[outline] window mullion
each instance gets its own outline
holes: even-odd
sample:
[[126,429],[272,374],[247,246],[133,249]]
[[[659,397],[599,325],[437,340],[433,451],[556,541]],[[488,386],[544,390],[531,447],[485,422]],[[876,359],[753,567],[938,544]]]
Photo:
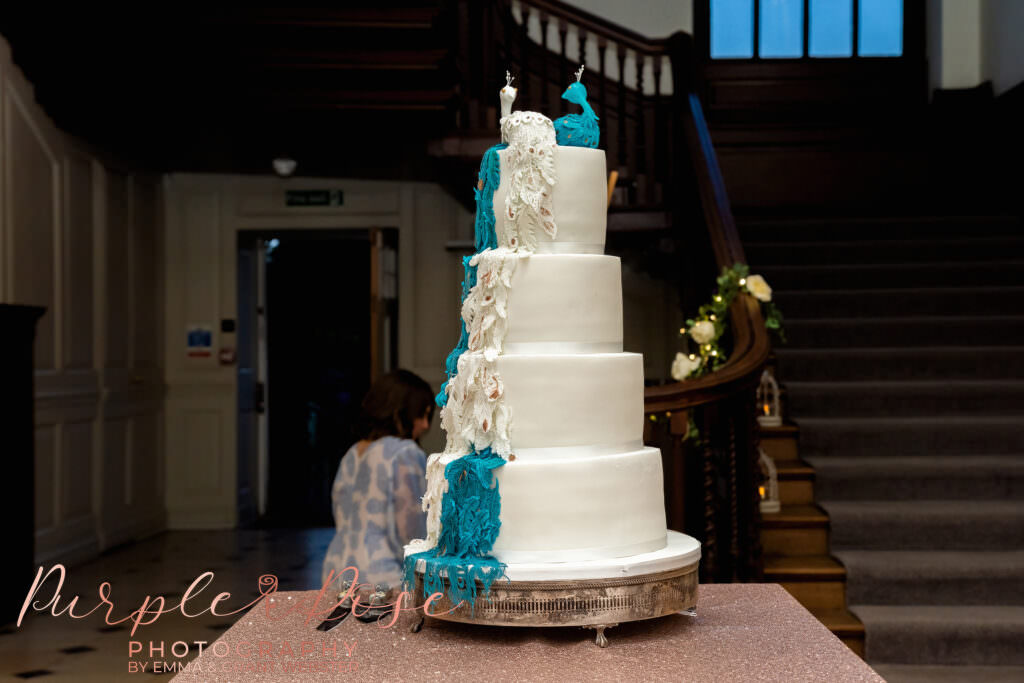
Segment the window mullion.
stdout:
[[859,25],[860,21],[859,8],[859,0],[852,0],[852,11],[853,15],[852,20],[852,35],[851,56],[855,58],[859,57]]
[[803,0],[803,40],[802,54],[804,58],[809,57],[809,22],[810,0]]
[[760,59],[760,0],[754,0],[753,35],[753,51],[754,59]]

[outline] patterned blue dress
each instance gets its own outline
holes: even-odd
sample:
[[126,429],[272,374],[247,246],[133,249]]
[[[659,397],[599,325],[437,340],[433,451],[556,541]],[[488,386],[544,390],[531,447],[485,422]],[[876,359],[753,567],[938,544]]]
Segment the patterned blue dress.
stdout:
[[[421,506],[426,484],[425,472],[426,455],[413,440],[388,436],[370,443],[360,456],[354,444],[342,458],[332,489],[332,497],[336,530],[323,564],[322,581],[326,582],[331,569],[336,572],[332,589],[342,590],[338,575],[348,567],[355,566],[359,571],[359,584],[381,584],[384,589],[402,587],[404,545],[415,538],[424,538],[426,534],[426,515]],[[352,571],[347,571],[340,578],[351,581]]]

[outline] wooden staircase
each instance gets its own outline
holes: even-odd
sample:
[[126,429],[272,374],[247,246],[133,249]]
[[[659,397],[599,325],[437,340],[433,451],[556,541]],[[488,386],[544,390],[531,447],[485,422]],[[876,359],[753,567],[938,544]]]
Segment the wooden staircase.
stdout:
[[777,469],[781,510],[773,514],[763,514],[761,540],[764,552],[764,581],[780,584],[795,598],[859,656],[864,657],[864,626],[846,607],[846,570],[828,551],[829,519],[825,511],[814,503],[814,469],[799,458],[798,440],[799,430],[795,424],[783,424],[781,427],[761,427],[761,447],[774,462]]

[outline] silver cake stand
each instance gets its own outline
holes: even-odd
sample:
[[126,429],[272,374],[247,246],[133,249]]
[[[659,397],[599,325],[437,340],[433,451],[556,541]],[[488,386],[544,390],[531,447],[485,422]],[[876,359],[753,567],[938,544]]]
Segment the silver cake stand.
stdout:
[[[447,595],[430,603],[428,617],[447,621],[486,625],[542,627],[575,626],[596,629],[596,644],[602,648],[608,644],[604,631],[621,623],[655,618],[675,613],[695,614],[696,609],[700,545],[694,538],[669,530],[666,549],[624,558],[584,562],[565,563],[564,569],[553,573],[551,564],[508,564],[505,577],[494,582],[486,599],[479,584],[475,609],[463,604],[454,609]],[[415,593],[417,607],[424,605],[422,573],[417,567]],[[422,615],[411,631],[418,632],[424,623]]]

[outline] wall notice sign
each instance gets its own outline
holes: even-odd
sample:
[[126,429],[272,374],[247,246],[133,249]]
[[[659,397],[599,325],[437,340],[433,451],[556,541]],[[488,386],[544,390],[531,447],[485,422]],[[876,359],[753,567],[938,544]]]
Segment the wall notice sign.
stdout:
[[343,192],[340,190],[286,190],[286,206],[341,206],[343,203]]
[[198,325],[195,324],[187,326],[187,339],[186,348],[187,356],[193,358],[204,358],[212,356],[213,329],[212,325]]

